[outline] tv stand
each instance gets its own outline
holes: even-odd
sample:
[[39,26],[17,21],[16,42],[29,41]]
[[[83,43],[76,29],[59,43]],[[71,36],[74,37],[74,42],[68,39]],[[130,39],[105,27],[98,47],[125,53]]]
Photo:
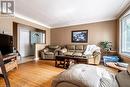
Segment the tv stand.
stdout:
[[[7,72],[15,68],[18,69],[17,58],[17,53],[12,53],[14,54],[9,55],[11,54],[5,55],[4,54],[3,59],[5,66]],[[0,72],[1,74],[1,69]]]

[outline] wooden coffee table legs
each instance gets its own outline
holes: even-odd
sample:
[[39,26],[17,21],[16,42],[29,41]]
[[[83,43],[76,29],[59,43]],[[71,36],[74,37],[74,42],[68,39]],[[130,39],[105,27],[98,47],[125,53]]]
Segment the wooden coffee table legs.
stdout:
[[68,67],[74,64],[78,64],[78,62],[79,64],[78,59],[65,59],[66,65],[65,63],[66,68],[70,68]]
[[72,64],[77,64],[78,62],[78,58],[77,60],[75,59],[63,58],[64,59],[60,58],[56,58],[55,61],[55,67],[60,67],[65,69],[70,68],[68,67]]
[[55,60],[55,67],[60,67],[64,68],[65,66],[65,59],[57,58]]

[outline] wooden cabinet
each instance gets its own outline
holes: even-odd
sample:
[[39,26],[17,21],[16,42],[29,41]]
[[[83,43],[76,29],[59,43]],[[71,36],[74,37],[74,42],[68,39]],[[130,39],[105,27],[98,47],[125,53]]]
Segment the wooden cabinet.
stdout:
[[[17,59],[17,54],[13,54],[15,55],[9,55],[3,56],[3,60],[5,65],[5,68],[7,72],[15,68],[18,68]],[[0,69],[0,75],[2,73]]]

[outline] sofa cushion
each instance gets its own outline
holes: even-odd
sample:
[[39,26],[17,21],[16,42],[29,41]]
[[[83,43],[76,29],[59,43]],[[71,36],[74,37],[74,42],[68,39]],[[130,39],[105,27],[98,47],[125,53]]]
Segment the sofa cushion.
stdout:
[[69,52],[75,52],[75,50],[66,50]]
[[70,50],[75,50],[75,45],[67,45],[67,49]]
[[46,55],[53,55],[55,53],[51,52],[45,52]]
[[50,45],[48,46],[49,52],[53,52],[60,47],[57,45]]
[[75,48],[77,50],[83,50],[83,45],[76,45]]
[[59,51],[63,53],[67,52],[67,50],[68,49],[64,48]]
[[83,50],[75,50],[75,52],[83,53],[85,51]]
[[82,53],[80,52],[75,52],[74,51],[73,56],[82,56]]
[[73,55],[74,52],[65,52],[64,55]]

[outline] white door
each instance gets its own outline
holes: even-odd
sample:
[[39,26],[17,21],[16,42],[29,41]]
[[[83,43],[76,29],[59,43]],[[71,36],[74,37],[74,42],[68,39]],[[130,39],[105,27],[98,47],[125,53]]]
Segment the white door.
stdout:
[[30,48],[31,50],[30,45],[30,34],[29,30],[20,29],[20,51],[21,57],[25,57],[30,55]]

